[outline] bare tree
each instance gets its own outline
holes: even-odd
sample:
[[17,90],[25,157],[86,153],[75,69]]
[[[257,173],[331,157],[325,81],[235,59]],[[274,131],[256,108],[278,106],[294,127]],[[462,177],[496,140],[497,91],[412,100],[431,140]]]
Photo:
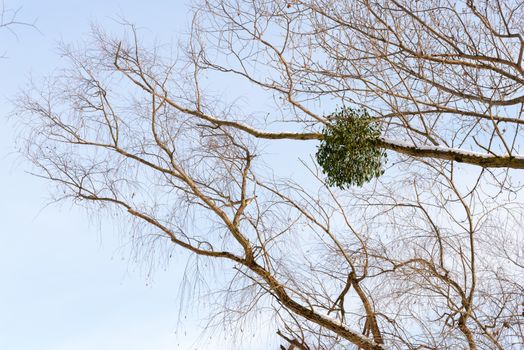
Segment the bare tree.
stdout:
[[[262,312],[273,319],[284,349],[518,349],[524,346],[523,211],[519,169],[524,168],[524,156],[519,155],[524,98],[524,3],[519,1],[312,1],[222,0],[201,2],[195,7],[192,31],[173,59],[164,48],[144,45],[132,25],[123,38],[114,38],[95,28],[92,43],[83,48],[64,47],[71,66],[19,98],[19,118],[27,128],[26,153],[45,177],[58,185],[58,197],[116,215],[125,214],[138,237],[154,238],[157,244],[185,250],[207,262],[218,261],[228,283],[212,287],[224,295],[223,309],[213,314],[221,320],[236,320]],[[275,143],[298,142],[310,149],[323,138],[322,130],[330,124],[329,114],[338,106],[364,107],[382,130],[377,146],[390,153],[385,174],[364,186],[342,190],[328,186],[322,170],[313,160],[304,160],[301,178],[288,178],[282,169],[270,169],[271,157],[263,151]],[[269,97],[265,112],[211,92],[221,87],[221,79],[231,79],[248,87],[245,93]],[[293,159],[292,148],[278,146]]]

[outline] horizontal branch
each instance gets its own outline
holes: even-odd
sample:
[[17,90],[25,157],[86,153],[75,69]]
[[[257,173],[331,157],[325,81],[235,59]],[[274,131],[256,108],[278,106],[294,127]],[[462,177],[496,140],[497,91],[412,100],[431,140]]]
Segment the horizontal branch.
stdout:
[[[524,169],[524,156],[509,156],[511,155],[500,156],[452,148],[436,146],[418,146],[386,138],[382,138],[379,144],[382,148],[414,157],[431,158],[454,161],[469,164],[486,168],[505,168]],[[243,123],[219,119],[200,112],[183,108],[175,104],[180,111],[193,115],[212,123],[221,126],[229,126],[245,132],[257,138],[267,139],[312,140],[318,140],[322,139],[322,133],[280,132],[273,132],[260,130]]]
[[382,138],[380,142],[380,146],[386,149],[414,157],[433,158],[437,159],[454,161],[469,164],[486,168],[503,168],[524,169],[524,156],[512,156],[508,155],[500,156],[452,148],[436,146],[416,146],[394,140]]
[[[408,144],[403,142],[385,138],[382,138],[379,144],[382,148],[414,157],[431,158],[461,162],[485,168],[505,168],[524,169],[524,156],[516,155],[507,155],[501,156],[458,149],[438,146],[420,146]],[[322,139],[322,133],[280,132],[274,132],[256,129],[247,124],[239,122],[217,118],[204,113],[200,111],[187,108],[177,103],[165,95],[160,94],[152,90],[133,80],[148,92],[155,95],[179,111],[194,116],[218,126],[232,127],[245,132],[257,138],[266,139],[313,140],[318,140]]]

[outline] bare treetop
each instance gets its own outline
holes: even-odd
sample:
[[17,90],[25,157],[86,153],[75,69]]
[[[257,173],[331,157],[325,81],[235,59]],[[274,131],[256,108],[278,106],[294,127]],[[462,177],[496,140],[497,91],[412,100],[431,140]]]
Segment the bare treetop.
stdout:
[[[291,111],[287,119],[302,120],[309,124],[323,123],[325,111],[312,107],[320,101],[362,106],[370,110],[387,125],[383,147],[408,155],[462,161],[486,167],[509,167],[522,168],[524,162],[519,155],[517,138],[522,113],[521,106],[524,101],[522,56],[524,51],[522,32],[524,14],[519,2],[457,2],[435,1],[419,2],[317,1],[265,2],[222,1],[206,3],[207,8],[195,23],[195,34],[202,42],[195,51],[196,63],[200,69],[212,69],[237,74],[266,90],[271,90],[283,97]],[[210,56],[216,49],[227,58],[227,64]]]

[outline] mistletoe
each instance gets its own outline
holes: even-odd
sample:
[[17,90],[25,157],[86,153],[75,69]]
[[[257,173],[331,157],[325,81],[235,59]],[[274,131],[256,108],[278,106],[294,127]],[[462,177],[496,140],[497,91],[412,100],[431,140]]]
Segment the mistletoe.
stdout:
[[381,129],[379,124],[371,118],[366,109],[355,109],[344,107],[328,116],[328,122],[322,131],[323,137],[317,150],[316,157],[318,163],[327,177],[327,184],[344,189],[352,185],[361,186],[376,177],[380,176],[384,173],[383,166],[388,158],[385,150],[380,147],[380,141]]

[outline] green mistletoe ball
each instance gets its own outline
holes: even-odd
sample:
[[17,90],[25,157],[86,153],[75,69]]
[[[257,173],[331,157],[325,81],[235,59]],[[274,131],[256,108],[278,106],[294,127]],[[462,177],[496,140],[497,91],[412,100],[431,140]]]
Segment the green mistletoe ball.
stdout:
[[383,166],[386,160],[386,153],[380,146],[381,127],[369,115],[365,109],[355,109],[344,107],[328,116],[328,123],[324,126],[322,139],[318,147],[316,158],[324,173],[327,177],[327,184],[343,189],[353,185],[361,186],[375,177],[379,177],[384,173]]

